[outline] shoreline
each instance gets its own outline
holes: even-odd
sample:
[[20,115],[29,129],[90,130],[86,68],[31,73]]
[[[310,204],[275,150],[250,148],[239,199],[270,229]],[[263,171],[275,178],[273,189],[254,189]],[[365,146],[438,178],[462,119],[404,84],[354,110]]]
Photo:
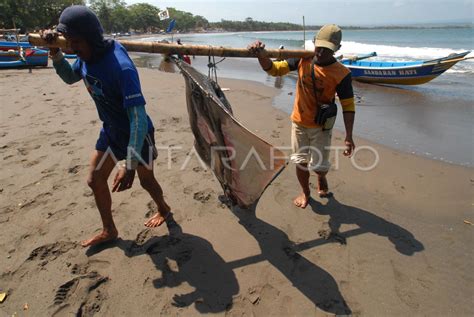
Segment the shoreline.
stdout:
[[[218,201],[221,188],[210,172],[202,168],[196,158],[191,158],[188,169],[180,170],[194,142],[189,127],[182,75],[138,68],[148,113],[155,124],[156,145],[182,147],[167,156],[166,151],[160,153],[155,163],[155,173],[173,210],[176,224],[151,230],[142,225],[156,207],[136,179],[132,189],[113,195],[113,215],[121,236],[117,241],[98,248],[82,249],[77,242],[95,233],[101,225],[92,194],[86,183],[89,159],[100,129],[96,108],[81,82],[68,87],[49,69],[0,71],[3,103],[0,125],[0,152],[3,162],[0,204],[0,292],[8,292],[6,300],[0,304],[0,313],[8,315],[22,311],[27,302],[30,315],[75,314],[81,312],[104,315],[170,315],[185,316],[209,313],[232,315],[328,315],[350,313],[354,315],[473,315],[474,309],[465,303],[473,296],[472,261],[472,226],[462,221],[474,221],[472,202],[474,191],[472,169],[424,159],[356,138],[356,144],[373,146],[379,152],[380,162],[375,169],[365,172],[355,169],[349,159],[331,154],[332,163],[339,159],[339,169],[330,171],[328,179],[334,198],[324,199],[314,196],[308,209],[299,209],[291,203],[299,190],[294,168],[290,164],[267,189],[254,210],[229,209]],[[274,88],[248,81],[221,79],[220,84],[233,108],[235,116],[247,128],[273,145],[290,145],[290,121],[287,114],[270,106],[277,92]],[[362,152],[354,159],[359,166],[367,166],[374,160],[370,153]],[[341,134],[334,132],[333,146],[342,142]],[[316,177],[311,175],[311,189],[315,191]]]

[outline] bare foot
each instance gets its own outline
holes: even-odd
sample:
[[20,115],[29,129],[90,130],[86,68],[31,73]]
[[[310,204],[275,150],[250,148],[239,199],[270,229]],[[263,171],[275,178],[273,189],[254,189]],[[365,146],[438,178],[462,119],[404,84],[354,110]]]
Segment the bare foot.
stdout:
[[295,201],[293,201],[296,206],[304,209],[308,205],[310,196],[309,194],[307,195],[304,193],[302,193],[293,200]]
[[118,234],[117,230],[115,228],[111,230],[104,230],[99,234],[90,239],[82,241],[81,244],[82,247],[88,247],[92,246],[106,242],[111,241],[117,238]]
[[331,195],[331,193],[329,192],[327,179],[325,175],[318,175],[318,191],[319,197],[323,198],[332,196]]
[[153,228],[157,227],[163,224],[170,215],[172,213],[169,211],[162,215],[162,213],[158,212],[148,219],[144,224],[146,227]]

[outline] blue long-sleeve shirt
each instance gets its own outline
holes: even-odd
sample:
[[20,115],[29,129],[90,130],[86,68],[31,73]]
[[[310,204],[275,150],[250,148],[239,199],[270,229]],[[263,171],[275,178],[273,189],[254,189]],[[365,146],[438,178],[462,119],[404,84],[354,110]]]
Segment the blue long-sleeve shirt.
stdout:
[[53,64],[58,75],[68,84],[73,84],[82,79],[95,103],[106,134],[116,143],[123,147],[127,146],[131,148],[131,156],[126,159],[133,161],[132,166],[136,166],[144,141],[146,134],[154,129],[151,119],[147,116],[144,105],[146,104],[142,94],[137,71],[125,50],[119,43],[115,42],[113,47],[98,61],[90,64],[77,59],[72,66],[60,53],[53,58]]

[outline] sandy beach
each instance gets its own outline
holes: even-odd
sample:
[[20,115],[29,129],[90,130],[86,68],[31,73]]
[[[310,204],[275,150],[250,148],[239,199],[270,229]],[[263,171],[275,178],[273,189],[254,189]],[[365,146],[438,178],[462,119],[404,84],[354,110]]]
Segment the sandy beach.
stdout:
[[[473,217],[474,169],[431,160],[395,150],[355,137],[356,146],[376,149],[379,163],[369,171],[360,171],[374,163],[375,155],[367,150],[360,150],[352,161],[333,151],[331,159],[334,168],[328,176],[333,199],[314,198],[305,210],[293,206],[292,200],[299,190],[294,167],[290,164],[268,188],[254,210],[229,209],[218,200],[222,189],[211,173],[194,157],[182,168],[193,145],[193,137],[189,127],[182,75],[139,68],[148,113],[156,125],[156,145],[162,148],[155,163],[155,173],[174,212],[174,221],[152,230],[142,224],[157,208],[136,179],[131,190],[113,194],[113,213],[121,238],[104,246],[85,249],[78,242],[98,232],[102,226],[91,191],[86,184],[89,160],[101,126],[95,107],[82,82],[69,86],[63,83],[52,68],[0,71],[0,160],[2,164],[0,179],[0,293],[7,292],[7,297],[0,305],[0,316],[191,316],[207,313],[234,316],[323,316],[330,315],[383,316],[473,316],[474,309],[471,303],[474,296]],[[271,106],[278,90],[252,81],[219,79],[221,87],[230,88],[225,93],[233,107],[236,118],[257,135],[277,146],[290,146],[290,121],[287,114]],[[333,145],[342,145],[344,136],[336,131],[333,135]],[[174,147],[170,155],[164,148]],[[311,176],[313,189],[317,177]],[[356,117],[356,125],[365,119]]]

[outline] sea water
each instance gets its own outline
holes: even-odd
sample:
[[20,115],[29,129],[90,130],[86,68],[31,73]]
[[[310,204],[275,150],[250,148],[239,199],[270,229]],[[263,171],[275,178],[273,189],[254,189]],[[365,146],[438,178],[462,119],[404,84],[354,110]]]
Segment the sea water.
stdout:
[[[428,83],[416,86],[386,86],[354,83],[354,91],[360,99],[357,110],[354,134],[397,149],[435,159],[471,167],[474,165],[474,59],[460,62],[439,77]],[[377,56],[370,60],[401,61],[430,60],[461,52],[474,50],[474,27],[449,27],[392,29],[388,28],[354,29],[343,30],[342,46],[336,55],[351,56],[376,52]],[[277,48],[282,45],[287,49],[313,49],[312,39],[316,31],[292,31],[288,32],[247,32],[200,34],[182,34],[165,37],[170,42],[180,38],[182,43],[193,45],[206,45],[242,48],[257,40],[264,42],[267,48]],[[268,76],[260,68],[256,59],[228,58],[217,65],[219,77],[253,80],[281,89],[281,93],[274,100],[273,105],[289,113],[291,112],[296,84],[296,76],[287,76],[276,85],[275,78]],[[207,74],[208,57],[198,57],[193,60],[193,65],[202,72]],[[338,116],[336,128],[344,129],[342,116]],[[149,65],[157,64],[160,58],[156,57],[155,61],[149,56],[146,60]],[[140,40],[149,41],[164,39],[151,37]],[[219,57],[213,61],[221,61]],[[474,56],[471,52],[467,57]]]

